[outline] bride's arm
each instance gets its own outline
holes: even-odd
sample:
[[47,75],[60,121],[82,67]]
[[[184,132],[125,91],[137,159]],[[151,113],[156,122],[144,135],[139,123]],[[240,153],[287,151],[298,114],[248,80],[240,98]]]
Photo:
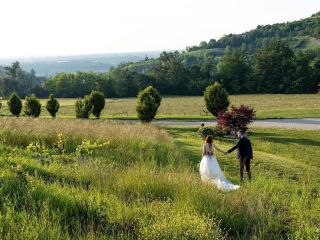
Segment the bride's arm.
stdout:
[[212,144],[213,148],[222,153],[225,153],[225,151],[221,149],[214,144]]
[[205,147],[205,145],[203,145],[202,153],[202,157],[204,157],[206,152]]

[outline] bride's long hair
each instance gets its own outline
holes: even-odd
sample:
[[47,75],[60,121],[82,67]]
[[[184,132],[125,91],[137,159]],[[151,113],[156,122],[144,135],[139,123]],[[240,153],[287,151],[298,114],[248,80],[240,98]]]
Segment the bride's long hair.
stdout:
[[210,135],[209,134],[206,138],[205,142],[209,144],[212,144],[213,140],[213,136]]

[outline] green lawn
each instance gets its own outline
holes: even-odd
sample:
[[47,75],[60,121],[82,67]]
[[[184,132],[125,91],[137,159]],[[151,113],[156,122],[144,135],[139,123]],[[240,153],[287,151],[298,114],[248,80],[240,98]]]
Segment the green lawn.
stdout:
[[[314,94],[288,95],[278,94],[272,95],[240,95],[230,96],[231,105],[239,105],[243,104],[251,106],[256,109],[258,119],[275,118],[313,118],[320,117],[320,94]],[[163,97],[163,99],[156,118],[159,119],[182,119],[205,120],[211,120],[212,116],[206,110],[203,97]],[[121,98],[119,99],[106,99],[106,105],[105,109],[102,113],[102,118],[117,119],[136,119],[135,107],[136,103],[136,98]],[[75,116],[74,109],[74,105],[75,99],[59,99],[61,107],[57,116],[61,118],[71,118]],[[43,107],[41,116],[49,117],[48,111],[44,108],[46,100],[41,100],[42,105]],[[4,107],[0,112],[3,115],[9,115],[5,100],[3,102]]]
[[[196,128],[160,128],[153,125],[135,124],[117,124],[106,121],[63,119],[47,120],[49,119],[11,118],[1,117],[0,122],[0,239],[7,239],[260,239],[320,239],[320,189],[319,185],[320,155],[320,131],[305,131],[262,129],[251,129],[250,137],[254,145],[253,181],[242,185],[239,191],[227,193],[218,191],[214,186],[202,183],[198,173],[202,141],[198,135]],[[218,160],[227,177],[239,184],[238,163],[234,155],[227,156],[217,153]],[[233,138],[228,137],[216,139],[216,144],[225,149],[230,148],[237,140]],[[62,145],[63,152],[59,154]],[[29,146],[36,143],[40,145]]]

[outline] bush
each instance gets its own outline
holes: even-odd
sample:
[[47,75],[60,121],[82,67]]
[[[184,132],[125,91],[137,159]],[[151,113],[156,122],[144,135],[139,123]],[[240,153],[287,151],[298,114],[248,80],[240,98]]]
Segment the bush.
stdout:
[[16,93],[12,93],[9,97],[8,101],[8,105],[9,109],[12,114],[13,115],[17,117],[19,117],[20,114],[22,109],[22,102],[18,95]]
[[221,137],[225,135],[226,133],[221,127],[217,126],[215,127],[202,127],[198,129],[198,132],[201,138],[204,139],[208,136],[210,135],[214,137]]
[[144,91],[148,93],[154,97],[152,98],[154,98],[157,105],[160,106],[161,102],[161,100],[162,100],[160,95],[158,91],[156,89],[151,86],[147,87]]
[[154,118],[160,105],[161,101],[161,97],[157,90],[150,86],[149,86],[138,94],[138,100],[136,108],[137,114],[139,119],[143,122],[151,122]]
[[93,107],[92,110],[93,115],[97,118],[99,119],[100,117],[100,115],[105,106],[105,98],[102,92],[96,91],[92,91],[90,96],[90,100]]
[[46,104],[46,108],[47,110],[53,118],[55,118],[60,106],[58,101],[56,100],[58,99],[55,99],[53,94],[50,94],[49,98]]
[[27,96],[24,108],[24,112],[26,116],[39,117],[39,116],[41,112],[41,105],[37,97],[33,94],[31,96]]
[[204,98],[207,110],[212,114],[217,117],[219,113],[219,112],[223,112],[226,111],[230,103],[229,99],[228,94],[224,88],[222,87],[220,83],[216,82],[212,85],[207,87],[204,93]]
[[90,115],[92,110],[92,104],[89,96],[85,96],[83,99],[79,98],[77,100],[75,103],[76,117],[79,118],[89,118]]
[[247,127],[253,120],[255,116],[255,109],[247,106],[242,105],[239,107],[232,106],[230,111],[224,112],[220,112],[217,121],[219,126],[222,128],[226,129],[226,128],[231,130],[232,131],[245,130],[249,129]]

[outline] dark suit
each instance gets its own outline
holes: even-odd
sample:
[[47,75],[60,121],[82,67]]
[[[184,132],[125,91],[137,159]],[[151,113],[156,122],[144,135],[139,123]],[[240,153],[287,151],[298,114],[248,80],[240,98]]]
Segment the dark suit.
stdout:
[[244,136],[240,138],[240,139],[236,145],[227,151],[229,153],[230,153],[236,149],[237,149],[237,156],[240,161],[240,179],[242,182],[243,178],[243,171],[245,166],[246,170],[249,179],[251,179],[250,162],[253,157],[253,153],[251,143],[249,139],[246,137]]

